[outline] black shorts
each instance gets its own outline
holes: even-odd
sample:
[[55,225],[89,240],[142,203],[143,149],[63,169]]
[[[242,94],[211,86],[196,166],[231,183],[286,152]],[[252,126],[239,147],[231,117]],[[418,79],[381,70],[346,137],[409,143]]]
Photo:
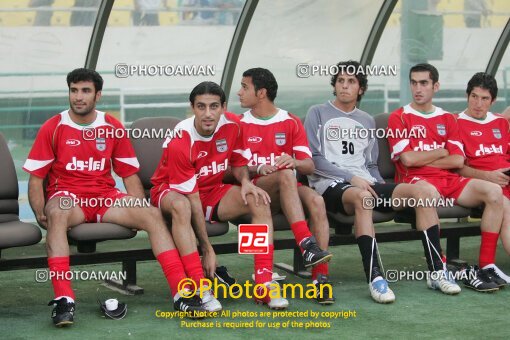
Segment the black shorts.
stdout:
[[[344,214],[347,214],[342,203],[342,197],[345,191],[353,186],[347,182],[342,183],[335,181],[328,188],[322,195],[325,201],[326,209],[331,212],[340,212]],[[390,199],[395,189],[398,184],[391,183],[387,183],[381,184],[377,183],[371,186],[378,196],[383,199]],[[382,212],[389,212],[393,211],[392,207],[385,205],[377,205],[372,209]]]

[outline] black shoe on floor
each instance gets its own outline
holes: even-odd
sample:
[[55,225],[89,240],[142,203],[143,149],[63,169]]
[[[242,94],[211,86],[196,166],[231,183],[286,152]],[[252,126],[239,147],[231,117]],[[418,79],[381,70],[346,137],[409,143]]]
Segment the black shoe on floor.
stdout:
[[315,283],[316,291],[316,299],[318,303],[322,305],[326,305],[333,304],[336,300],[333,295],[332,286],[330,282],[328,280],[327,276],[320,273],[317,277],[317,283]]
[[58,300],[53,300],[48,303],[48,306],[54,305],[55,306],[52,312],[51,317],[55,326],[60,327],[72,325],[74,321],[75,303],[73,302],[68,302],[66,298],[61,298]]
[[227,289],[229,290],[231,289],[232,294],[237,296],[240,292],[239,287],[238,285],[232,286],[237,283],[237,280],[231,276],[228,272],[226,267],[224,266],[220,266],[216,268],[215,274],[214,274],[217,279],[219,283],[226,285]]

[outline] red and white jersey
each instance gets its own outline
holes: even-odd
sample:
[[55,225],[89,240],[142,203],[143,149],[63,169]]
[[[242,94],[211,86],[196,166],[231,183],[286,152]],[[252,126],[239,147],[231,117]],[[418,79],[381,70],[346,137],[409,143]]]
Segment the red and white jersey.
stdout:
[[254,117],[249,110],[242,115],[241,122],[246,146],[251,150],[252,157],[248,165],[253,166],[263,164],[274,165],[276,157],[278,157],[283,153],[290,155],[299,160],[310,158],[312,156],[304,128],[299,118],[292,114],[280,109],[277,114],[269,119],[262,119]]
[[463,112],[458,115],[457,122],[460,136],[464,146],[464,150],[467,158],[466,165],[477,169],[490,171],[510,167],[509,153],[510,131],[510,123],[501,115],[488,112],[486,118],[482,120],[475,119]]
[[[124,129],[121,123],[113,117],[101,111],[96,111],[97,117],[91,125],[82,126],[72,121],[67,110],[51,118],[43,124],[39,131],[23,168],[26,172],[41,178],[48,176],[47,189],[47,197],[58,191],[70,191],[77,195],[101,194],[111,191],[116,185],[111,173],[112,168],[118,176],[125,178],[138,172],[139,164],[132,146],[126,133],[107,133],[116,129]],[[95,138],[95,134],[90,132],[99,129],[105,132],[104,136],[118,136],[124,138]],[[84,130],[89,133],[84,134]]]
[[168,188],[183,194],[189,194],[197,192],[206,193],[221,185],[228,165],[235,167],[246,166],[251,155],[249,151],[244,145],[239,118],[234,114],[226,112],[221,117],[213,135],[206,137],[200,135],[196,130],[194,125],[195,117],[190,117],[176,125],[175,130],[182,133],[177,133],[171,138],[167,138],[163,145],[163,153],[158,166],[151,180],[153,187],[151,191],[151,198],[163,189]]
[[405,167],[399,160],[401,153],[409,151],[429,151],[442,148],[447,149],[450,155],[460,155],[465,157],[455,118],[452,114],[438,107],[432,113],[424,114],[413,109],[409,104],[391,113],[388,124],[388,140],[390,148],[391,158],[396,163],[396,170],[395,181],[400,182],[405,178],[417,176],[426,178],[433,177],[444,177],[453,174],[447,170],[429,166],[415,167]]

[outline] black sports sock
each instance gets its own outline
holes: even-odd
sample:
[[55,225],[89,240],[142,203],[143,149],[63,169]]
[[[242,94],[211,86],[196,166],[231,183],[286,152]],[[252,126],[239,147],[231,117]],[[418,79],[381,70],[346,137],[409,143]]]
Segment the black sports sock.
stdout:
[[[439,226],[435,225],[422,232],[422,242],[427,263],[428,268],[430,271],[441,270],[443,269],[443,263],[441,257],[442,251],[440,243],[440,239]],[[439,254],[439,257],[434,249],[435,248]],[[427,243],[427,236],[429,241]]]
[[[375,277],[371,277],[373,273],[373,267],[380,268],[378,258],[377,247],[378,246],[374,245],[373,254],[372,251],[373,242],[375,239],[367,235],[363,235],[359,237],[358,236],[357,241],[362,258],[363,265],[367,281],[367,283],[371,282]],[[372,268],[369,266],[372,258]]]

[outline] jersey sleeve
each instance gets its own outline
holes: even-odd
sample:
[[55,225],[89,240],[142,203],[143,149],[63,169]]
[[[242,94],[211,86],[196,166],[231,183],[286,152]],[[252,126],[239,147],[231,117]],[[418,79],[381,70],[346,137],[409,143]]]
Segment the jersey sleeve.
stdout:
[[27,159],[23,166],[23,170],[31,174],[44,179],[47,175],[55,159],[55,155],[53,147],[53,135],[56,129],[56,125],[52,119],[41,126]]
[[307,159],[312,157],[307,138],[303,125],[298,117],[293,116],[293,118],[296,123],[295,129],[293,131],[293,147],[294,157],[298,160],[302,160]]
[[400,155],[404,152],[411,151],[410,142],[408,138],[403,138],[409,133],[404,133],[407,129],[403,121],[402,117],[403,107],[391,113],[389,117],[387,132],[391,159],[395,162],[399,160]]
[[[378,142],[375,136],[371,136],[369,140],[369,144],[365,152],[365,168],[369,171],[370,175],[376,179],[378,183],[382,183],[385,181],[380,174],[377,163],[379,155],[379,147]],[[370,129],[373,129],[375,132],[375,120],[370,116],[370,125],[371,123]]]
[[164,145],[164,152],[166,156],[167,167],[168,171],[167,175],[167,179],[170,189],[183,194],[190,194],[198,192],[198,186],[196,178],[195,169],[191,159],[191,138],[187,133],[183,133],[181,138],[174,138]]
[[230,158],[230,165],[234,167],[238,167],[247,166],[250,159],[251,159],[252,155],[250,150],[246,144],[246,141],[244,137],[244,127],[243,129],[244,124],[239,123],[241,122],[235,122],[238,130],[238,134],[237,138],[234,143],[234,146],[232,154]]
[[[125,178],[137,173],[140,166],[133,147],[128,137],[127,133],[119,134],[121,133],[116,133],[115,136],[122,136],[122,138],[115,138],[114,143],[114,147],[112,153],[112,158],[111,158],[113,170],[119,177]],[[120,122],[116,120],[115,121],[111,120],[110,122],[114,127],[116,129],[125,129]]]
[[448,136],[448,140],[446,145],[446,149],[447,149],[450,155],[460,155],[465,157],[464,146],[461,139],[459,131],[458,125],[455,118],[452,113],[448,113],[446,118],[448,126],[447,129]]

